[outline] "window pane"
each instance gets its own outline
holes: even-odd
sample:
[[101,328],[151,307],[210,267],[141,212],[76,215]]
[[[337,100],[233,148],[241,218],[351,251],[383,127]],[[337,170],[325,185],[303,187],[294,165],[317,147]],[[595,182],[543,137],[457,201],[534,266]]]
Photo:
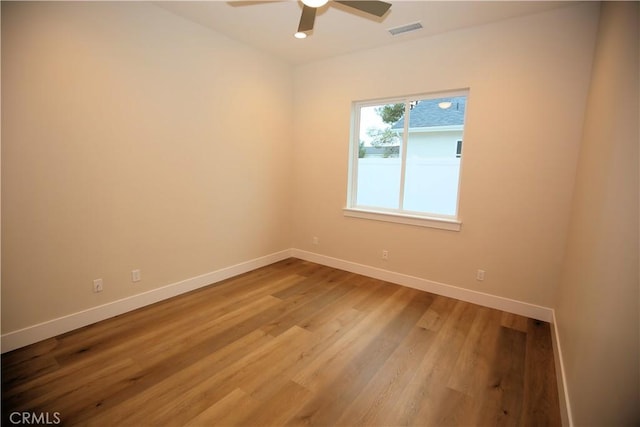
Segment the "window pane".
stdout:
[[458,186],[463,145],[463,131],[467,97],[463,92],[447,93],[443,93],[434,98],[430,96],[406,98],[399,103],[395,100],[381,101],[376,104],[356,104],[356,118],[358,125],[353,143],[358,145],[358,156],[352,158],[352,186],[349,192],[348,207],[369,208],[374,211],[378,208],[392,211],[398,214],[457,217]]
[[[460,163],[460,159],[457,155],[458,149],[458,141],[462,141],[466,97],[425,99],[412,102],[413,107],[410,112],[409,121],[409,132],[407,138],[407,148],[403,205],[404,210],[452,216],[456,214]],[[404,126],[403,122],[393,126]]]
[[359,136],[360,140],[357,170],[357,186],[356,205],[361,206],[366,206],[395,209],[399,208],[401,165],[400,153],[401,143],[399,132],[391,127],[404,113],[404,104],[385,104],[377,106],[361,107],[360,112],[360,121]]

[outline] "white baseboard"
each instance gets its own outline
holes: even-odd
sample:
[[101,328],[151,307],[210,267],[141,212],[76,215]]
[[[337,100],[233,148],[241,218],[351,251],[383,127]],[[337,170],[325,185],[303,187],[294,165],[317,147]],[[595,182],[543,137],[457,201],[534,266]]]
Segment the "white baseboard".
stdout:
[[448,297],[512,313],[547,322],[551,322],[553,318],[553,309],[502,297],[436,282],[421,278],[339,259],[293,248],[291,252],[291,256],[312,262],[378,279]]
[[260,257],[212,272],[168,285],[139,294],[48,321],[2,335],[1,340],[1,348],[3,353],[53,337],[136,309],[194,290],[259,268],[291,257],[291,249]]
[[21,329],[1,336],[1,351],[5,352],[41,341],[145,306],[200,288],[256,269],[290,257],[294,257],[421,290],[548,322],[553,322],[553,309],[445,284],[352,262],[297,249],[289,249],[251,260],[129,297]]
[[562,352],[555,310],[552,310],[552,330],[551,330],[555,368],[559,398],[562,423],[563,427],[572,427],[573,425],[572,415],[563,360]]

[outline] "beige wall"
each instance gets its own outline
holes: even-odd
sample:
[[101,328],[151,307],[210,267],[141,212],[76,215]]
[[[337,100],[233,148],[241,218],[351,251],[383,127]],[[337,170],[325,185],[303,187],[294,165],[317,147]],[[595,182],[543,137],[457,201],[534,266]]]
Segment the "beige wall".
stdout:
[[[147,3],[58,3],[2,2],[2,332],[5,333],[291,247],[290,225],[291,137],[292,76],[290,66]],[[104,278],[104,293],[92,294],[92,279]],[[143,281],[131,284],[130,271],[140,267]]]
[[[308,251],[535,304],[552,307],[563,255],[598,16],[598,5],[590,2],[543,13],[356,53],[296,68],[294,72],[294,145],[295,149],[294,246]],[[461,232],[455,232],[343,217],[346,198],[351,101],[462,88],[470,88],[465,135],[465,156],[462,168],[460,203]],[[486,279],[482,283],[475,281],[476,269],[486,269]],[[381,249],[389,250],[389,261],[381,261]],[[318,236],[320,245],[312,245],[312,236]]]
[[638,161],[640,137],[638,122],[640,116],[639,55],[639,8],[637,2],[620,3],[607,2],[603,5],[579,162],[565,265],[559,290],[556,313],[575,425],[639,425],[640,420],[639,267],[639,194]]

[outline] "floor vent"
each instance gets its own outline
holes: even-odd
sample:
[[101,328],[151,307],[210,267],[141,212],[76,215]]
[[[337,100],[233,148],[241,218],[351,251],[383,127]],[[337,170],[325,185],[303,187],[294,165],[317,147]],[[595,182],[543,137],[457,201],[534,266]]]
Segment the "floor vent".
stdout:
[[416,22],[416,23],[409,24],[389,29],[388,28],[389,33],[395,36],[396,35],[421,29],[423,27],[420,22]]

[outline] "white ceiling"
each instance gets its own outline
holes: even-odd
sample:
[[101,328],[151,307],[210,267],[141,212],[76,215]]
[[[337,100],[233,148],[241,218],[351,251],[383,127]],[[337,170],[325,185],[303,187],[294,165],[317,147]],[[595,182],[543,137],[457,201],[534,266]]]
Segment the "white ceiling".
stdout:
[[[185,18],[210,28],[229,37],[268,52],[292,64],[301,64],[360,50],[432,35],[462,28],[481,25],[513,17],[535,13],[567,5],[570,1],[406,1],[393,1],[390,11],[382,18],[371,17],[348,7],[332,2],[318,10],[312,35],[302,40],[295,39],[293,35],[297,28],[302,8],[301,2],[292,1],[160,1],[156,5]],[[392,37],[387,29],[421,21],[424,29]]]

